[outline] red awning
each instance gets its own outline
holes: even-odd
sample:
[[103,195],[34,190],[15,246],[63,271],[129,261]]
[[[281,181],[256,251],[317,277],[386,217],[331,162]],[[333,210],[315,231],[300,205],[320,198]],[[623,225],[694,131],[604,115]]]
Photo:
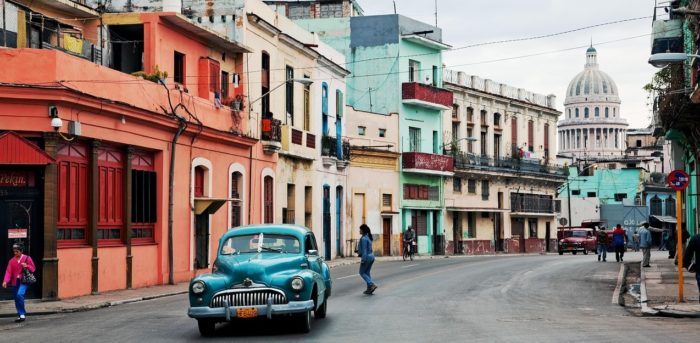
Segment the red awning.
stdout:
[[38,147],[16,133],[12,131],[0,134],[0,165],[43,165],[55,163],[55,160]]

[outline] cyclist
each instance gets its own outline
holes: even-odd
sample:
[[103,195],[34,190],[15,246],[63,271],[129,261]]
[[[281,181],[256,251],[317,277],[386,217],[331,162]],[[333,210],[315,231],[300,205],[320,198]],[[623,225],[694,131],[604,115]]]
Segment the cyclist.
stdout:
[[403,237],[404,247],[405,251],[409,254],[415,253],[412,251],[412,247],[414,240],[415,242],[415,233],[412,228],[413,227],[409,225],[406,231],[404,232]]

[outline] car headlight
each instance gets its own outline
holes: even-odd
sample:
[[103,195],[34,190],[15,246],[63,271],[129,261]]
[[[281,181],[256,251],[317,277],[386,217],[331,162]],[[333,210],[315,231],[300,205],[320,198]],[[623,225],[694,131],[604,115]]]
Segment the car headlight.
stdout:
[[302,290],[304,286],[304,282],[302,278],[300,277],[294,277],[291,282],[291,286],[293,290],[297,291],[301,291]]
[[194,294],[199,294],[203,293],[205,289],[205,285],[204,282],[200,281],[196,281],[191,285],[191,289]]

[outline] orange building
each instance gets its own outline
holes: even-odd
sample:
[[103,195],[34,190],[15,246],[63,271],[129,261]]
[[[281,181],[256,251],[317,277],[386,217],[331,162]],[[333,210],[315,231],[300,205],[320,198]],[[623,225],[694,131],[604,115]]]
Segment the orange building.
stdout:
[[6,12],[16,16],[15,26],[6,26],[0,51],[0,241],[1,250],[0,263],[6,264],[11,243],[20,240],[37,263],[39,280],[34,296],[48,299],[78,296],[92,293],[184,281],[212,266],[218,239],[229,227],[262,222],[265,215],[260,204],[272,203],[273,185],[264,175],[275,169],[278,154],[262,147],[261,134],[249,121],[243,66],[244,56],[249,49],[174,13],[135,13],[99,15],[76,4],[65,6],[65,1],[45,2],[30,8],[32,1],[14,1]]

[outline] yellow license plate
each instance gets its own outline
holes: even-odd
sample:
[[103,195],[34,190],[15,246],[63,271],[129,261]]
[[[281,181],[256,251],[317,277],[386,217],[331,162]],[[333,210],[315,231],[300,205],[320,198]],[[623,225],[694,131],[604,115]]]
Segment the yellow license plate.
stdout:
[[254,318],[258,316],[257,309],[255,308],[240,308],[236,310],[237,317],[240,318]]

